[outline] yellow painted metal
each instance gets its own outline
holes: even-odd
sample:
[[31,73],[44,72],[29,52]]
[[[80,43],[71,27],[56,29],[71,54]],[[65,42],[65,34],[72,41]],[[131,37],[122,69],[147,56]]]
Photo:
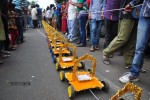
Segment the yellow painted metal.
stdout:
[[72,96],[72,90],[70,85],[68,88],[68,95],[70,99]]
[[[59,63],[62,69],[68,68],[74,66],[74,62],[76,59],[76,55],[77,57],[76,52],[76,46],[70,43],[66,43],[68,44],[64,44],[64,45],[60,47],[59,56],[57,59],[57,60]],[[73,56],[62,57],[63,51],[64,48],[68,48],[66,47],[74,49],[73,50]],[[63,58],[70,58],[73,60],[68,62],[63,62]],[[78,65],[78,67],[82,67],[81,63],[78,63],[77,67]]]
[[[59,54],[59,50],[53,48],[52,51],[54,52],[54,56],[55,55]],[[67,48],[63,50],[63,54],[70,54],[70,52]],[[58,47],[58,49],[59,49],[59,48]]]
[[60,77],[60,80],[63,80],[63,73],[61,72],[59,73]]
[[[80,57],[80,58],[75,60],[75,63],[73,68],[73,72],[69,72],[65,74],[66,79],[67,79],[72,86],[73,86],[75,91],[80,91],[89,89],[98,88],[100,89],[104,87],[104,85],[95,77],[96,65],[96,60],[93,56],[89,54],[85,54],[84,56]],[[92,72],[86,71],[80,71],[76,70],[79,68],[77,67],[78,63],[79,63],[84,60],[90,60],[92,63]],[[92,78],[91,80],[85,81],[80,81],[77,79],[77,75],[85,75],[83,74],[87,74],[91,76]]]
[[135,100],[140,100],[142,93],[142,88],[141,88],[134,84],[129,82],[130,83],[126,83],[124,87],[115,94],[110,100],[119,100],[120,97],[125,94],[129,92],[134,92],[135,96],[134,94],[135,98]]

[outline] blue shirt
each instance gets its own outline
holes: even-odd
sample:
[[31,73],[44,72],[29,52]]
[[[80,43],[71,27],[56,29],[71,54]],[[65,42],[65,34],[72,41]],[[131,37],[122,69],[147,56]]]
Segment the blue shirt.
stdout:
[[[142,12],[143,10],[142,15],[142,16],[146,17],[150,17],[150,0],[144,0],[142,7]],[[136,5],[139,0],[132,0],[130,3],[131,7],[132,6]]]
[[42,9],[41,8],[37,8],[37,11],[38,15],[42,15]]
[[56,14],[59,15],[62,13],[60,12],[61,10],[61,5],[59,4],[57,4]]
[[90,3],[90,5],[89,10],[91,15],[91,19],[100,20],[102,20],[101,12],[98,12],[104,10],[104,0],[91,0]]
[[16,9],[20,9],[21,11],[21,0],[13,0],[12,3],[13,3],[17,6],[15,6]]

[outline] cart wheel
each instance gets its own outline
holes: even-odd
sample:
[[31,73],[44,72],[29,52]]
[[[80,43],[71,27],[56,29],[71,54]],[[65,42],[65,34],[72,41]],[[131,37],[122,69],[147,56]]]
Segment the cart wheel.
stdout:
[[69,56],[72,56],[73,54],[71,50],[69,50],[70,52]]
[[76,56],[76,59],[78,59],[78,56]]
[[82,68],[83,69],[85,69],[85,63],[81,62]]
[[92,70],[90,69],[87,70],[91,73],[92,73]]
[[52,51],[52,47],[50,45],[50,49],[49,47],[50,50],[50,54]]
[[56,70],[59,71],[60,69],[60,65],[57,61],[56,66]]
[[59,73],[60,77],[60,80],[63,81],[65,80],[65,72],[64,71],[60,71]]
[[107,93],[109,90],[109,84],[105,81],[101,81],[101,83],[105,86],[101,89]]
[[54,55],[53,58],[53,63],[56,63],[56,55]]
[[72,85],[68,86],[68,94],[69,98],[73,98],[75,95],[75,91]]
[[52,58],[54,56],[54,52],[52,50],[51,54]]

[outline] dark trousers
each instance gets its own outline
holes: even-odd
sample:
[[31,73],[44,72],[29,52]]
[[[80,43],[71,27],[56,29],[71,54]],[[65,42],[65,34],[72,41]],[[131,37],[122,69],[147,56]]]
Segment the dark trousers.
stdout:
[[2,19],[4,26],[5,34],[6,40],[2,42],[5,50],[8,50],[9,48],[10,42],[8,32],[8,21],[6,17],[2,17]]
[[16,23],[19,35],[18,41],[23,42],[23,28],[24,30],[23,25],[23,19],[21,12],[21,10],[19,9],[15,9],[15,12],[19,13],[21,16],[20,16],[16,18]]
[[113,21],[105,18],[104,22],[105,26],[105,39],[104,48],[106,48],[110,43],[117,35],[118,25],[118,21]]
[[61,14],[60,14],[58,15],[57,16],[57,28],[60,32],[61,28],[61,17],[62,19]]
[[37,28],[38,26],[38,21],[37,20],[33,20],[33,24],[34,28]]
[[86,45],[86,31],[85,27],[86,29],[87,16],[83,16],[79,18],[79,22],[80,26],[79,29],[80,27],[80,43],[83,43],[83,45]]
[[16,19],[17,27],[19,35],[18,41],[23,42],[23,18],[21,17],[16,18],[17,20]]

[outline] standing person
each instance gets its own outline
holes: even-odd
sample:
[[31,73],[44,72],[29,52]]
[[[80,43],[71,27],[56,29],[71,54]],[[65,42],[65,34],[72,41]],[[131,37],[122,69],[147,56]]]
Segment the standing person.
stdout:
[[31,4],[28,8],[27,16],[28,18],[28,27],[32,28],[33,26],[31,14],[32,6],[31,8]]
[[89,11],[89,15],[88,17],[90,21],[90,37],[91,35],[90,44],[91,44],[90,51],[93,52],[95,50],[99,50],[98,46],[99,44],[100,35],[100,31],[102,27],[103,21],[103,17],[101,12],[97,12],[95,11],[100,11],[104,10],[104,0],[91,0],[90,3]]
[[1,42],[4,41],[6,39],[5,36],[4,26],[2,20],[1,15],[1,11],[0,14],[0,64],[3,64],[2,55],[1,49],[2,51]]
[[[70,4],[69,3],[68,12],[68,32],[67,39],[71,42],[76,41],[77,37],[77,20],[76,11],[76,7]],[[71,0],[76,3],[78,1],[76,0]]]
[[69,1],[70,5],[71,3],[72,5],[77,7],[76,11],[77,9],[78,19],[79,17],[79,22],[80,28],[79,26],[80,30],[80,40],[78,44],[77,42],[77,46],[80,47],[85,47],[86,45],[86,31],[85,27],[86,29],[86,24],[88,17],[87,11],[86,10],[86,6],[84,0],[77,0],[77,3],[76,3],[71,0]]
[[[150,35],[150,5],[149,7],[150,3],[150,0],[144,0],[140,14],[138,26],[137,37],[136,46],[134,58],[132,64],[132,68],[131,66],[130,72],[125,73],[122,77],[119,78],[119,81],[123,82],[121,83],[126,83],[130,81],[138,81],[139,73],[143,66],[144,60],[144,51],[148,43],[148,42]],[[131,10],[134,5],[138,3],[135,2],[138,0],[132,0],[125,8],[125,10]]]
[[12,3],[16,5],[14,11],[15,12],[19,14],[18,18],[17,16],[16,19],[16,23],[18,31],[19,34],[18,43],[22,43],[26,41],[23,40],[23,23],[22,10],[21,12],[22,8],[21,10],[22,3],[21,0],[13,0]]
[[[128,66],[130,66],[132,63],[133,58],[135,49],[136,36],[137,32],[137,28],[138,20],[133,18],[131,11],[122,11],[122,9],[119,13],[119,27],[117,36],[113,39],[109,45],[103,50],[103,63],[108,65],[110,64],[110,60],[109,59],[110,55],[112,55],[112,54],[123,46],[123,56],[125,61],[125,65]],[[130,2],[132,1],[130,0],[122,0],[121,2],[121,6],[119,7],[123,8]]]
[[1,43],[4,45],[4,50],[8,52],[10,43],[9,35],[7,34],[9,34],[8,27],[8,7],[10,2],[7,0],[0,0],[0,8],[2,13],[3,13],[1,17],[2,17],[2,19],[4,27],[6,40]]
[[57,8],[56,6],[57,10],[56,8],[57,20],[57,30],[60,31],[61,29],[61,23],[62,25],[61,20],[62,16],[61,11],[61,5],[59,0],[56,1]]
[[46,20],[46,13],[45,8],[42,13],[42,17],[45,22]]
[[33,24],[34,28],[37,28],[38,26],[37,18],[38,19],[37,15],[38,13],[37,14],[37,10],[34,4],[32,7],[31,13]]
[[46,15],[47,21],[51,26],[52,20],[53,15],[52,8],[48,6],[47,8]]
[[56,30],[57,26],[57,16],[56,11],[56,7],[54,7],[54,13],[52,21],[52,25]]
[[[104,48],[106,48],[110,43],[117,35],[118,26],[119,18],[119,11],[110,11],[108,12],[104,12],[104,17],[105,17],[104,21],[105,25],[105,39]],[[120,4],[122,0],[106,0],[105,5],[105,7],[106,5],[105,10],[118,9],[120,8]]]
[[66,33],[67,25],[67,14],[66,10],[67,12],[66,7],[66,3],[64,1],[61,6],[62,20],[61,31],[63,34]]
[[37,9],[38,21],[38,27],[41,28],[42,26],[42,7],[41,9],[39,5],[37,5]]
[[17,39],[19,35],[18,34],[18,30],[16,25],[16,21],[15,16],[16,18],[18,14],[13,11],[15,8],[15,4],[11,4],[8,12],[9,17],[8,20],[8,27],[11,38],[10,38],[12,46],[12,50],[16,50],[17,46]]

